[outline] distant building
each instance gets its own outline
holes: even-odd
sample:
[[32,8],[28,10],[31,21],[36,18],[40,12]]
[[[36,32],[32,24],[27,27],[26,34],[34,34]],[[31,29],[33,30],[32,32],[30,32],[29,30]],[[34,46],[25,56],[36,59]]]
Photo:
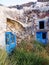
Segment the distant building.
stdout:
[[45,2],[49,1],[49,0],[36,0],[39,2]]

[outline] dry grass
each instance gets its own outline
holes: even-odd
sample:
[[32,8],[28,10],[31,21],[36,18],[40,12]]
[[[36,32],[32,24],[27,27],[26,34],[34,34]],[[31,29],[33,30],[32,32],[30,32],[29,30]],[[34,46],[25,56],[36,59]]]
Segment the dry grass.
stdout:
[[[41,44],[38,42],[32,40],[26,41],[28,40],[22,40],[20,44],[18,44],[16,50],[15,48],[14,52],[9,55],[4,51],[6,50],[0,50],[0,65],[49,65],[49,51],[48,53],[49,49],[48,51],[49,47],[49,44],[45,46]],[[29,41],[30,41],[30,42],[29,43]]]

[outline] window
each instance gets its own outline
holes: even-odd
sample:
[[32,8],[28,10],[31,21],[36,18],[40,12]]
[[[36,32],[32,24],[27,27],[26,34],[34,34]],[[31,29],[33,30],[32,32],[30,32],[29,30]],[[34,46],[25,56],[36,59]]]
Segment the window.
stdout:
[[39,23],[39,27],[40,29],[44,29],[44,21],[40,21]]
[[46,39],[46,33],[42,33],[42,38],[45,39]]

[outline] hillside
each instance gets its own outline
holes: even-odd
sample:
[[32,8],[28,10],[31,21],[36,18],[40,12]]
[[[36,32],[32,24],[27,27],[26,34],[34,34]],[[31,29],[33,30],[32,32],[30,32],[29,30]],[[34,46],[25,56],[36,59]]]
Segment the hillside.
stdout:
[[36,4],[36,1],[35,3],[33,2],[28,2],[30,3],[26,3],[21,5],[9,6],[9,8],[16,8],[20,10],[21,9],[23,9],[23,7],[30,7],[32,5]]

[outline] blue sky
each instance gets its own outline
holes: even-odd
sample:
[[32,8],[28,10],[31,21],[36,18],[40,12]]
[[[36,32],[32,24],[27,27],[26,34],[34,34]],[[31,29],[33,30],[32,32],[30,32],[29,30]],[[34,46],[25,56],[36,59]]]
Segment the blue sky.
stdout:
[[0,4],[7,5],[5,6],[14,5],[21,4],[29,2],[34,2],[38,0],[0,0]]

